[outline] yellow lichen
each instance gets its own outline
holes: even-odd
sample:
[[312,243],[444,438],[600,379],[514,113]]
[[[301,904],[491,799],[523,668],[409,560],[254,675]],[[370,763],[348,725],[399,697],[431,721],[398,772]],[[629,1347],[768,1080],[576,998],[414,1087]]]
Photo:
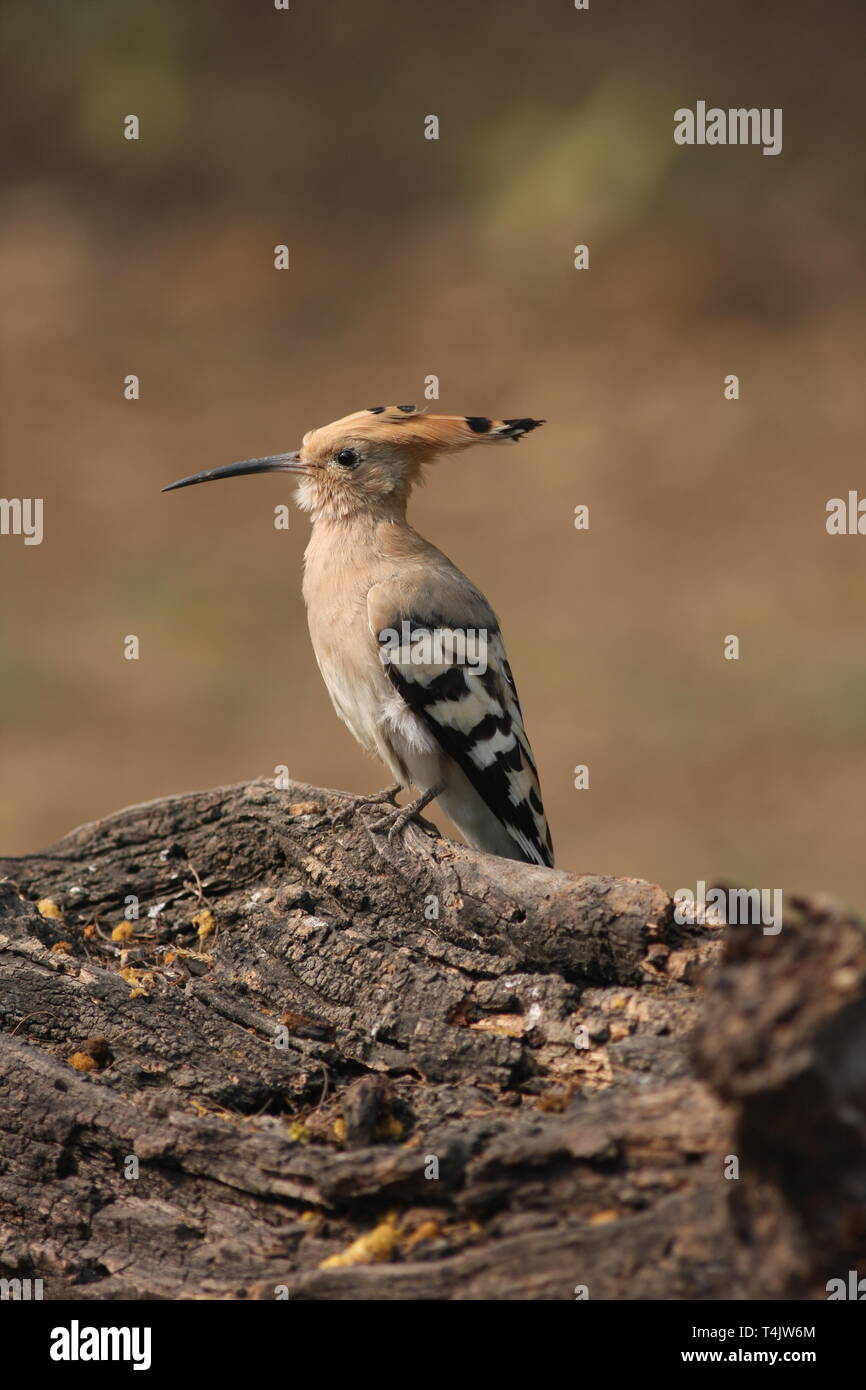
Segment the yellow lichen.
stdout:
[[83,1041],[72,1055],[66,1059],[68,1064],[80,1071],[98,1071],[108,1064],[113,1060],[113,1054],[108,1040],[100,1036],[94,1036]]
[[36,905],[38,911],[42,917],[56,919],[62,916],[61,910],[57,903],[50,899],[46,898],[38,901]]
[[389,1214],[382,1223],[350,1244],[346,1250],[328,1257],[320,1262],[319,1269],[339,1268],[383,1262],[391,1259],[397,1239],[397,1222],[395,1214]]
[[428,1240],[438,1237],[441,1233],[441,1228],[437,1221],[431,1219],[423,1222],[414,1230],[404,1243],[404,1250],[408,1253],[412,1251],[416,1245]]
[[74,1053],[66,1059],[68,1064],[78,1071],[86,1072],[99,1071],[99,1064],[90,1054],[78,1051]]
[[152,971],[127,967],[118,972],[122,978],[134,986],[129,998],[141,997],[142,994],[149,994],[153,986],[154,980],[154,975]]
[[215,930],[215,920],[211,909],[203,909],[192,917],[192,923],[198,930],[199,941],[201,942]]

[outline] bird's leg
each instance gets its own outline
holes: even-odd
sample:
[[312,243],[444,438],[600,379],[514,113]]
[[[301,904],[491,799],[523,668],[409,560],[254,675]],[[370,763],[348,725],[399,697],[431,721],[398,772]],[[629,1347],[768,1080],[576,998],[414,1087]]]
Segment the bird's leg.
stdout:
[[[410,821],[416,818],[444,789],[444,784],[439,784],[429,789],[422,795],[405,807],[400,809],[394,820],[389,826],[388,835],[389,842],[393,841],[403,831]],[[383,830],[389,823],[385,819],[374,823],[369,828],[374,831]]]
[[341,824],[348,820],[361,808],[368,805],[375,805],[385,803],[395,805],[397,796],[403,789],[402,783],[395,783],[376,793],[356,795],[344,793],[336,793],[347,800],[347,807],[335,813],[332,819],[332,824]]

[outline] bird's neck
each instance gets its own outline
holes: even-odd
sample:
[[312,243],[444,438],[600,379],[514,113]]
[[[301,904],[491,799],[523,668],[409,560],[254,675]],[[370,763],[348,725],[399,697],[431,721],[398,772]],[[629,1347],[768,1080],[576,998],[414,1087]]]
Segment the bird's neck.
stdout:
[[382,528],[411,529],[406,518],[406,498],[392,494],[373,505],[366,504],[361,508],[346,511],[326,508],[312,512],[313,535],[325,544],[328,540],[343,544],[350,543],[354,537],[366,542]]
[[321,515],[314,520],[310,539],[305,555],[306,581],[316,573],[332,573],[337,570],[362,577],[383,564],[387,567],[396,562],[403,561],[427,549],[427,543],[407,522],[404,508],[387,510],[369,510],[338,518]]

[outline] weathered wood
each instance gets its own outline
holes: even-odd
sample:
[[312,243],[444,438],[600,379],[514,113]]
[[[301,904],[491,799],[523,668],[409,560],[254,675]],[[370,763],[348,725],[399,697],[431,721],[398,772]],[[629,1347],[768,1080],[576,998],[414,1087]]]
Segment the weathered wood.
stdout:
[[[850,918],[801,911],[772,939],[741,928],[677,927],[666,894],[647,882],[560,873],[477,854],[414,825],[394,844],[374,828],[384,808],[352,810],[339,792],[258,782],[136,806],[76,831],[45,852],[0,864],[0,1273],[43,1278],[46,1298],[269,1297],[282,1285],[297,1299],[571,1299],[582,1284],[593,1298],[702,1298],[810,1295],[863,1248],[866,1111],[864,930]],[[726,1154],[740,1157],[740,1179],[724,1178]],[[711,973],[726,936],[726,962]],[[372,1246],[349,1247],[374,1231]]]

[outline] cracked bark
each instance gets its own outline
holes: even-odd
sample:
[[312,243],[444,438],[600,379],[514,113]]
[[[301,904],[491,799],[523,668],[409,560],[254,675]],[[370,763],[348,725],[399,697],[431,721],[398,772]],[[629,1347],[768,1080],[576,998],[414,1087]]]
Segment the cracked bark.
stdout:
[[[677,927],[665,892],[639,880],[559,873],[481,855],[412,825],[398,846],[368,828],[382,808],[341,821],[342,797],[317,788],[259,782],[151,802],[78,829],[47,851],[0,864],[0,1273],[43,1278],[46,1298],[272,1298],[278,1285],[299,1299],[569,1299],[584,1285],[593,1299],[824,1297],[824,1284],[866,1258],[866,934],[858,921],[827,905],[792,900],[777,938],[746,928]],[[373,1230],[379,1261],[322,1266]]]

